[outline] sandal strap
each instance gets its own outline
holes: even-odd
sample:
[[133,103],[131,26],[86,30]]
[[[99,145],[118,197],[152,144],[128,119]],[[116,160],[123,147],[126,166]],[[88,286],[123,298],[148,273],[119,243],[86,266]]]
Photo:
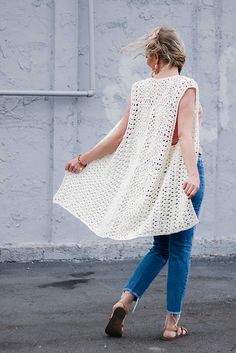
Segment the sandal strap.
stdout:
[[[179,326],[175,325],[175,326],[168,329],[166,326],[165,329],[163,332],[162,337],[164,334],[164,332],[165,330],[170,331],[176,332],[175,336],[172,338],[169,339],[174,339],[175,337],[184,336],[186,335],[188,331],[187,330],[184,326]],[[184,331],[185,329],[185,333]]]
[[[185,327],[181,326],[177,326],[177,334],[178,336],[182,335],[186,335],[187,333],[187,329]],[[179,330],[180,328],[180,332],[178,335]]]
[[181,326],[181,329],[186,331],[187,334],[188,330],[183,326]]
[[[176,319],[174,314],[171,314],[171,315],[175,322],[175,326],[177,327],[178,322],[180,318],[180,315],[177,315],[177,319]],[[167,319],[168,319],[166,315],[166,319],[164,325],[164,330],[166,327],[167,323]]]
[[168,331],[178,332],[179,330],[180,329],[181,329],[181,333],[183,333],[183,330],[185,330],[187,334],[188,330],[183,326],[178,326],[174,325],[176,326],[169,328],[166,326],[164,329]]

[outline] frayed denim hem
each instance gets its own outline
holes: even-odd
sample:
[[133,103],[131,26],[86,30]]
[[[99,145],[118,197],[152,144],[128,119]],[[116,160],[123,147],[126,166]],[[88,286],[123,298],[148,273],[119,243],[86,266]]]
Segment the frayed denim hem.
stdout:
[[177,312],[166,310],[168,314],[170,314],[181,315],[181,311]]
[[122,292],[123,294],[124,291],[128,291],[135,296],[134,301],[138,301],[136,300],[140,299],[140,297],[137,293],[126,287],[125,287]]

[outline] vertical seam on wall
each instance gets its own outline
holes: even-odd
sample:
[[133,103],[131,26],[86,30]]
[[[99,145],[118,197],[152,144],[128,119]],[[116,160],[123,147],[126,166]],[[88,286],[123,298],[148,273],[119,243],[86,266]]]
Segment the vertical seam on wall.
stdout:
[[[214,196],[215,201],[214,203],[215,207],[214,212],[214,232],[213,239],[216,240],[217,238],[216,234],[217,230],[217,226],[215,221],[217,218],[217,202],[218,174],[218,160],[219,144],[220,132],[221,128],[220,123],[220,112],[219,108],[220,92],[220,84],[219,69],[215,77],[217,78],[216,83],[217,91],[216,89],[217,94],[216,103],[217,104],[216,115],[217,119],[216,124],[217,132],[216,147],[215,170]],[[217,63],[219,63],[220,59],[220,51],[222,47],[222,33],[221,29],[222,21],[222,0],[218,0],[213,8],[215,12],[214,13],[215,27],[216,41],[215,39],[216,47],[215,45],[216,59]]]
[[199,0],[198,0],[193,4],[192,17],[192,61],[192,76],[193,74],[196,78],[197,81],[198,79],[198,52],[199,54],[198,45],[198,22],[199,18],[198,13],[200,10],[199,4]]
[[[79,20],[80,2],[78,2],[77,5],[77,52],[77,87],[79,87],[79,72],[80,58],[79,54],[80,42],[80,35],[79,31],[80,29]],[[78,96],[76,100],[75,99],[76,117],[76,123],[75,130],[76,128],[75,137],[76,141],[75,142],[76,148],[78,149],[77,153],[81,152],[80,151],[79,144],[79,133],[78,133],[80,122],[80,118],[79,101]]]
[[[52,235],[53,229],[53,206],[51,201],[53,197],[53,181],[54,159],[54,107],[55,97],[48,97],[50,104],[50,137],[49,135],[50,143],[50,161],[49,184],[49,191],[48,214],[48,242],[52,242],[53,233]],[[51,12],[50,16],[51,20],[50,35],[50,66],[49,70],[50,80],[50,89],[54,89],[55,75],[55,64],[54,66],[55,60],[55,2],[56,1],[52,0]]]

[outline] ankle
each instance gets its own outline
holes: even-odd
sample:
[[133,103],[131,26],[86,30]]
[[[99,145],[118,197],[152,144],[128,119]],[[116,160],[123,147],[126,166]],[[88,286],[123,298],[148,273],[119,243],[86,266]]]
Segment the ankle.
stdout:
[[165,329],[172,329],[177,326],[178,320],[179,322],[180,315],[176,314],[170,314],[168,313],[166,317],[165,324]]
[[134,299],[134,295],[131,293],[127,291],[126,291],[122,293],[120,300],[122,302],[127,306],[130,306],[132,303]]

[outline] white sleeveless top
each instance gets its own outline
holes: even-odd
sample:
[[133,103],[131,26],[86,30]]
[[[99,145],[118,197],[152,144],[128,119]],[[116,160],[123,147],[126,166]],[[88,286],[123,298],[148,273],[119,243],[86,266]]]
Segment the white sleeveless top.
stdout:
[[[199,150],[199,121],[198,117],[199,105],[199,89],[195,80],[184,75],[177,75],[164,78],[147,78],[133,83],[131,90],[131,108],[127,128],[121,142],[116,150],[112,153],[89,163],[80,173],[73,173],[66,170],[62,183],[53,198],[53,202],[61,206],[88,226],[96,235],[117,240],[127,240],[147,236],[170,234],[193,227],[199,222],[191,201],[183,191],[183,184],[187,177],[187,170],[182,155],[179,142],[175,145],[171,145],[176,121],[179,101],[187,89],[191,87],[196,87],[196,99],[193,136],[195,148],[196,164]],[[119,124],[119,121],[110,132]]]

